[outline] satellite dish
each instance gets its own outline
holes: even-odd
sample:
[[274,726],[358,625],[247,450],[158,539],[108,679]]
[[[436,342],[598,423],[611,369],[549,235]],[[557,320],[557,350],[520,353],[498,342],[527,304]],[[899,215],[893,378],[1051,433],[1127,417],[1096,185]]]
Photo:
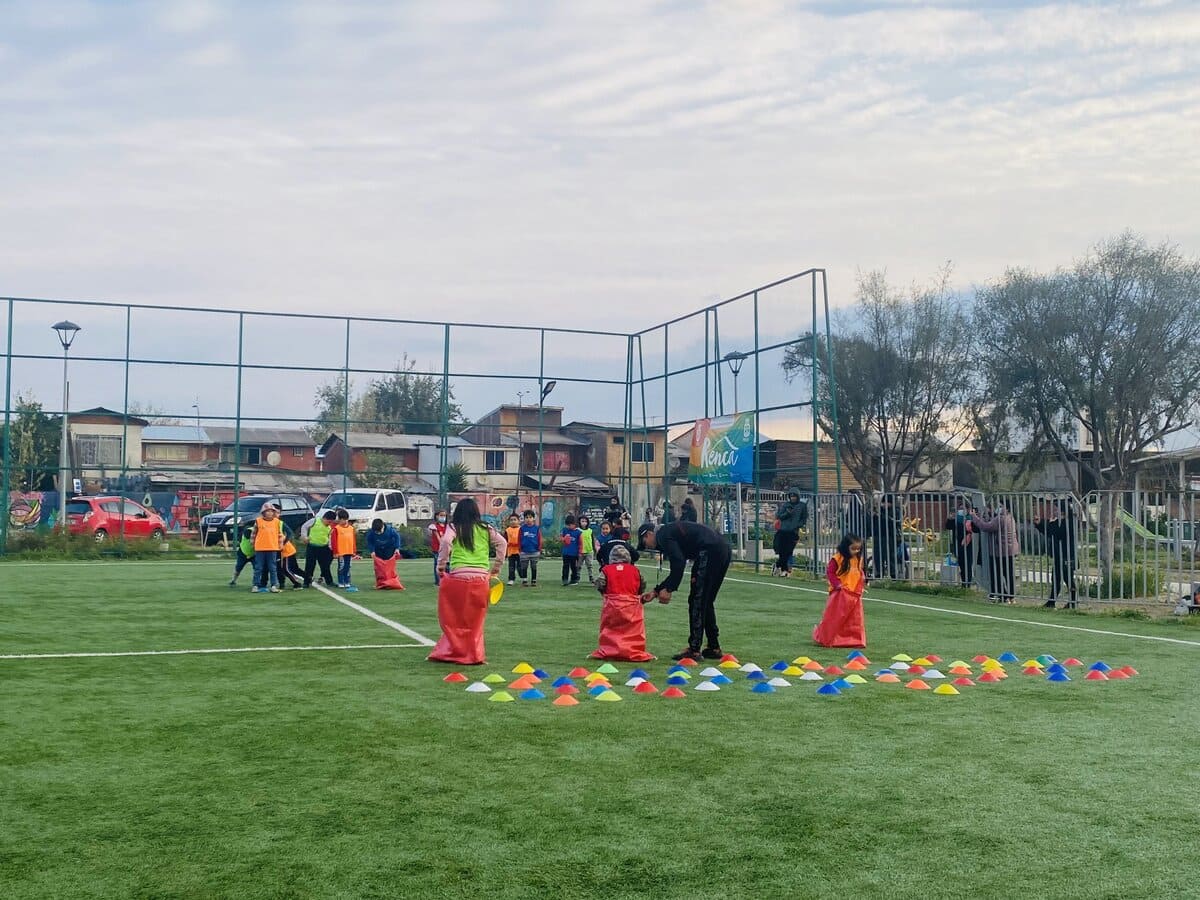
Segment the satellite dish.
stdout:
[[277,451],[273,450],[268,453],[266,459],[269,466],[277,466],[282,462],[282,455]]

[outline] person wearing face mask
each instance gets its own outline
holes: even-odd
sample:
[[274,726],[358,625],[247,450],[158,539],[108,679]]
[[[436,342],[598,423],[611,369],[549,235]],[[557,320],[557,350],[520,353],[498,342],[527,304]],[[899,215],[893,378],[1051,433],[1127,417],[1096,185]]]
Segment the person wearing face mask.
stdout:
[[433,519],[427,528],[429,544],[434,556],[434,576],[435,586],[440,584],[441,577],[436,562],[442,538],[447,529],[447,512],[443,510],[437,510]]

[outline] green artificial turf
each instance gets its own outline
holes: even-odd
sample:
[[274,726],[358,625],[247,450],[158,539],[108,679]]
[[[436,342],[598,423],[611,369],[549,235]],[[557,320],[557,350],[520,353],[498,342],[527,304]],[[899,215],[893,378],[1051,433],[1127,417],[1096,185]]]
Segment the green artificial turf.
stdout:
[[[674,701],[634,694],[612,676],[623,701],[556,709],[549,701],[496,703],[441,680],[453,668],[425,662],[422,648],[131,657],[0,660],[0,892],[5,897],[955,897],[1170,897],[1194,895],[1199,874],[1192,845],[1200,829],[1200,780],[1195,763],[1200,651],[1188,629],[891,592],[866,605],[871,673],[897,654],[1056,656],[1134,665],[1142,674],[1123,682],[1051,684],[1009,665],[1009,680],[946,697],[870,682],[838,697],[819,697],[809,682],[755,696],[740,673],[721,691]],[[412,643],[411,639],[314,591],[266,595],[230,590],[222,563],[0,564],[0,654]],[[535,590],[511,587],[487,620],[488,667],[466,670],[473,678],[527,661],[558,677],[594,649],[600,599],[584,586],[564,590],[552,581]],[[802,654],[841,664],[846,651],[815,650],[808,636],[825,600],[818,586],[738,575],[724,586],[718,606],[725,648],[763,667]],[[429,562],[404,563],[405,593],[362,592],[350,598],[431,638],[438,636]],[[662,689],[668,660],[687,635],[683,594],[671,605],[646,608],[650,648],[664,659],[644,666]],[[1074,629],[1180,639],[1176,643]]]

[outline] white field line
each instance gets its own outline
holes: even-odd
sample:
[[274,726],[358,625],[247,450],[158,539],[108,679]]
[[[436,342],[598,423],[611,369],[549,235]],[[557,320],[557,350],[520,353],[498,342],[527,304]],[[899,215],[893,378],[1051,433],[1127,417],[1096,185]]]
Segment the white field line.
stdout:
[[401,624],[387,618],[338,594],[324,586],[314,581],[312,587],[329,597],[358,612],[411,638],[419,642],[418,646],[432,647],[436,642]]
[[154,656],[208,654],[269,652],[294,652],[364,650],[408,648],[427,646],[423,644],[366,644],[362,645],[283,646],[199,649],[103,652],[82,652],[19,654],[0,654],[0,660],[89,658]]
[[[956,610],[907,602],[864,596],[865,601],[952,615],[1011,623],[1094,634],[1112,637],[1121,637],[1169,643],[1187,646],[1200,647],[1200,641],[1195,641],[1162,636],[1125,633],[1056,623],[1027,620],[960,610]],[[733,578],[726,577],[725,581],[787,590],[827,595],[825,590],[767,581]],[[641,568],[652,568],[648,564]]]

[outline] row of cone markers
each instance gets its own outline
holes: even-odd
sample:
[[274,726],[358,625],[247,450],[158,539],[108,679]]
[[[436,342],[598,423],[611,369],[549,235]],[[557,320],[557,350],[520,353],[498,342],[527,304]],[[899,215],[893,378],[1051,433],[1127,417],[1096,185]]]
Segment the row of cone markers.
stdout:
[[[1071,670],[1076,670],[1075,678],[1090,681],[1123,680],[1139,674],[1132,666],[1114,667],[1100,660],[1088,665],[1073,656],[1061,662],[1047,653],[1021,662],[1018,656],[1008,651],[994,658],[981,653],[970,662],[955,659],[940,671],[941,658],[932,654],[916,658],[902,653],[893,656],[889,665],[874,672],[869,678],[863,675],[873,664],[861,650],[850,652],[844,665],[824,665],[806,656],[776,661],[765,671],[754,663],[743,664],[731,653],[722,657],[716,667],[707,667],[698,672],[699,680],[692,686],[696,662],[687,658],[667,669],[666,688],[660,691],[645,669],[635,668],[623,683],[636,694],[657,695],[667,699],[683,699],[689,686],[695,692],[714,692],[734,683],[741,676],[753,693],[764,694],[792,686],[792,680],[820,683],[816,694],[837,695],[873,680],[881,684],[902,684],[907,689],[951,696],[960,694],[959,688],[1001,682],[1009,677],[1005,664],[1021,666],[1021,673],[1055,683],[1072,682]],[[553,694],[555,706],[575,706],[583,693],[600,702],[617,702],[622,700],[609,677],[620,673],[610,662],[591,670],[579,666],[546,685],[550,674],[523,661],[512,669],[513,679],[495,672],[467,685],[466,692],[488,694],[491,702],[531,701],[544,700]],[[451,672],[442,681],[455,685],[471,680],[462,672]]]

